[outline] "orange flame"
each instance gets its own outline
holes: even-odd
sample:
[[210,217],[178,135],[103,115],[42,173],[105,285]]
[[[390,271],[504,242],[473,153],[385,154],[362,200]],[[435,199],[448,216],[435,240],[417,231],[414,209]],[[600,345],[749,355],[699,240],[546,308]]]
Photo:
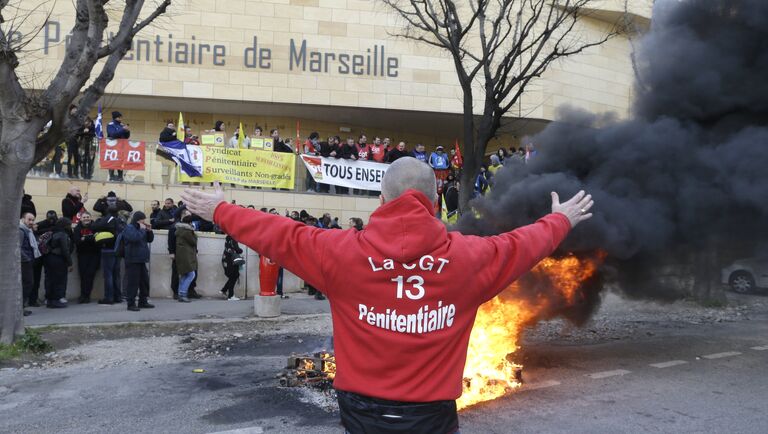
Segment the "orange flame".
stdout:
[[[592,258],[581,258],[571,254],[562,258],[547,258],[541,261],[524,280],[515,283],[498,296],[481,306],[477,315],[470,339],[464,374],[463,395],[456,401],[459,409],[503,396],[523,384],[514,377],[515,368],[521,368],[509,359],[519,348],[517,343],[524,327],[531,325],[561,308],[572,306],[582,299],[583,294],[580,290],[585,282],[594,275],[606,255],[601,252]],[[521,297],[525,292],[536,295]],[[541,288],[542,285],[551,289]]]
[[322,370],[328,379],[332,380],[335,378],[336,370],[335,356],[332,353],[324,352],[319,355],[323,361],[323,365]]

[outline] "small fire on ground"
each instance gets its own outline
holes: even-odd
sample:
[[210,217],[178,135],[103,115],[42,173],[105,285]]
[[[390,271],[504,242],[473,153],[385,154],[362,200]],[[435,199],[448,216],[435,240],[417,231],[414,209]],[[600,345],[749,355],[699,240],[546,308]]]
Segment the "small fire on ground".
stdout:
[[[501,397],[522,386],[522,365],[515,362],[514,355],[519,348],[518,341],[524,329],[539,321],[552,318],[585,301],[585,288],[594,281],[598,269],[606,256],[602,252],[584,257],[569,255],[559,258],[545,258],[529,273],[493,299],[482,305],[478,311],[470,339],[464,373],[462,396],[457,401],[458,410]],[[328,352],[319,352],[309,355],[292,355],[288,359],[286,368],[277,376],[282,387],[309,386],[323,390],[330,389],[336,372],[335,356]]]

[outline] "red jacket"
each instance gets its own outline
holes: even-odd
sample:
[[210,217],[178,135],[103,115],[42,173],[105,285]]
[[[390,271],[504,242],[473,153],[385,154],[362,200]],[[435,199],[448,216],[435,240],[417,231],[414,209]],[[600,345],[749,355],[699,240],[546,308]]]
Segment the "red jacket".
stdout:
[[[470,334],[478,307],[497,294],[555,250],[569,232],[569,222],[563,214],[551,214],[530,225],[493,237],[468,236],[450,231],[434,216],[432,203],[421,193],[411,190],[397,199],[387,203],[374,212],[365,230],[322,230],[276,216],[222,203],[216,208],[214,220],[226,233],[277,262],[326,294],[331,304],[337,372],[334,388],[383,399],[416,402],[457,399],[461,394],[463,371]],[[345,262],[336,261],[339,252],[344,252]]]

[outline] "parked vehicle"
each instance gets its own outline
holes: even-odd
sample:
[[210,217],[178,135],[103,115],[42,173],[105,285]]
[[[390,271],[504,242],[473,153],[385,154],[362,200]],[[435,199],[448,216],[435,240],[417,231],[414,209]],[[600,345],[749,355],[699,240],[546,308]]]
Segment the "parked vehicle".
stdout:
[[768,257],[761,257],[759,258],[749,258],[737,260],[730,265],[722,269],[721,274],[721,280],[723,284],[727,284],[735,292],[744,294],[755,292],[760,289],[768,289]]

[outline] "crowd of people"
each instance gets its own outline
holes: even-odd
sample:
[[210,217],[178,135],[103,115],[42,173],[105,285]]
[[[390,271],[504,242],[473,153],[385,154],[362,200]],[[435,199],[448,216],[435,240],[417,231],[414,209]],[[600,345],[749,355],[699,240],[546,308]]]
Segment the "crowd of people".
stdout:
[[[149,302],[150,278],[147,266],[150,260],[150,245],[154,240],[154,229],[168,230],[167,250],[172,262],[171,285],[174,299],[183,302],[202,297],[196,291],[196,284],[199,277],[197,239],[197,232],[221,232],[214,224],[191,213],[183,203],[167,198],[161,203],[153,200],[149,217],[142,211],[134,211],[130,203],[111,192],[97,200],[92,207],[95,217],[87,208],[89,200],[87,194],[83,195],[78,187],[73,186],[62,200],[61,215],[54,210],[47,211],[45,219],[36,222],[37,211],[31,196],[25,193],[22,199],[19,232],[24,315],[32,313],[27,307],[41,307],[39,290],[42,282],[44,289],[44,305],[49,308],[65,308],[68,274],[73,271],[74,259],[76,255],[80,285],[79,304],[90,303],[98,269],[102,270],[104,293],[98,304],[111,305],[126,302],[128,311],[138,311],[155,307]],[[222,297],[233,302],[241,300],[233,293],[242,268],[246,266],[242,249],[236,240],[227,235],[221,259],[225,280],[221,289]],[[304,210],[290,212],[286,209],[284,217],[325,229],[342,229],[339,221],[328,213],[316,218]],[[363,230],[363,220],[353,217],[348,223],[349,228]],[[275,291],[283,298],[289,297],[284,294],[281,268]],[[306,289],[319,300],[325,299],[321,292],[311,286]],[[276,209],[261,208],[262,212],[278,214]],[[123,267],[126,275],[121,278]]]

